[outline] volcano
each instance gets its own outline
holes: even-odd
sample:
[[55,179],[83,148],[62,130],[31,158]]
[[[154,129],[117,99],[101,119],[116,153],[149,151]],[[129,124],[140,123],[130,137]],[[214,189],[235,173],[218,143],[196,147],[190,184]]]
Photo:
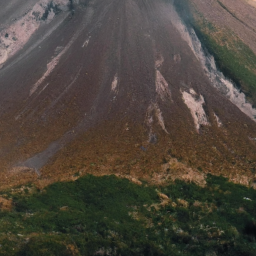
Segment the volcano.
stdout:
[[[0,0],[0,167],[0,184],[2,188],[29,182],[51,183],[55,181],[72,179],[75,173],[116,174],[160,182],[171,176],[192,172],[192,177],[211,173],[225,176],[234,181],[248,185],[253,184],[256,167],[256,83],[247,86],[247,71],[256,76],[255,56],[256,52],[256,11],[254,1],[249,2],[241,0],[181,1],[147,0],[50,0],[8,1]],[[239,78],[240,66],[233,73],[225,66],[226,56],[223,63],[215,51],[208,48],[211,36],[216,39],[218,49],[224,49],[223,54],[232,50],[235,44],[238,53],[233,56],[242,56],[238,62],[231,60],[229,64],[240,64],[247,70],[241,73],[246,79]],[[250,60],[250,64],[242,64]]]

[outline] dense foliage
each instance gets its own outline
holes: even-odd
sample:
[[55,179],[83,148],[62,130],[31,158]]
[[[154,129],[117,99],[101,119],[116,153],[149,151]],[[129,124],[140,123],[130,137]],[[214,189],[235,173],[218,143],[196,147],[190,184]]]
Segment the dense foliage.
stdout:
[[239,185],[235,185],[220,177],[209,176],[207,180],[208,184],[205,188],[179,181],[164,187],[153,187],[146,184],[139,186],[125,179],[120,179],[114,176],[96,177],[89,175],[70,182],[57,183],[48,187],[43,191],[38,191],[30,195],[26,189],[18,193],[6,193],[5,197],[13,198],[14,209],[10,212],[2,212],[0,223],[0,255],[140,255],[251,255],[255,255],[256,248],[255,237],[255,224],[254,219],[256,207],[256,191]]

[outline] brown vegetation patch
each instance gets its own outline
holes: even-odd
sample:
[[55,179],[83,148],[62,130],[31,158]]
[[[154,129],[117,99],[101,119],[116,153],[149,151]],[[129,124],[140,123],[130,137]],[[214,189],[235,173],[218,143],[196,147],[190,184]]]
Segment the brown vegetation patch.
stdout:
[[4,211],[11,211],[12,207],[12,200],[10,200],[0,196],[0,209]]
[[24,167],[12,167],[10,171],[5,173],[1,178],[2,178],[0,183],[1,183],[0,189],[3,190],[21,185],[24,185],[29,183],[34,182],[38,179],[38,176],[34,170],[30,168]]
[[169,181],[175,181],[176,179],[183,180],[190,183],[193,182],[198,185],[202,187],[206,186],[206,174],[188,167],[184,164],[180,162],[176,159],[175,158],[171,158],[168,163],[163,164],[160,172],[154,173],[152,178],[152,182],[156,184],[163,184]]
[[199,207],[205,212],[210,213],[217,209],[216,205],[212,204],[214,203],[209,203],[201,202],[196,200],[193,204],[194,207]]

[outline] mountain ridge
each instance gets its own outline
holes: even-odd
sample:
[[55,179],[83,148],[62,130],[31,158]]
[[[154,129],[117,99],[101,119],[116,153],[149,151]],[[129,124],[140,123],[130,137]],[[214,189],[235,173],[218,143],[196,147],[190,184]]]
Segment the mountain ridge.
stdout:
[[[116,173],[150,178],[151,174],[160,172],[165,159],[174,158],[193,169],[225,176],[238,181],[237,174],[248,186],[254,179],[256,158],[255,154],[256,138],[255,110],[233,83],[217,69],[213,57],[205,52],[194,30],[181,20],[171,1],[121,1],[109,0],[104,2],[96,1],[74,1],[74,11],[70,12],[65,8],[47,23],[42,19],[38,28],[22,49],[5,62],[0,72],[1,132],[1,147],[0,157],[2,182],[1,187],[42,179],[47,183],[72,176],[76,172],[87,173],[92,169],[99,173]],[[69,6],[69,1],[63,1],[64,5]]]

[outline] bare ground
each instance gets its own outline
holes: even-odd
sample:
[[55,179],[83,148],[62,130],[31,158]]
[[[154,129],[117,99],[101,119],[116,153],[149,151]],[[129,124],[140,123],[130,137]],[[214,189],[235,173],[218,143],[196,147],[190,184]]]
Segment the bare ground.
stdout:
[[[162,172],[162,166],[169,157],[179,160],[183,167],[176,168],[173,177],[189,177],[201,170],[205,173],[221,174],[229,177],[245,175],[249,180],[253,180],[256,160],[255,152],[256,124],[220,93],[212,85],[201,64],[170,18],[174,11],[171,4],[158,0],[128,0],[122,1],[112,0],[100,1],[94,0],[85,5],[78,5],[75,10],[75,14],[67,17],[46,37],[42,38],[55,23],[42,25],[22,50],[6,62],[4,67],[0,70],[0,161],[1,165],[0,188],[4,188],[33,181],[41,187],[58,180],[74,179],[74,173],[102,175],[111,173],[148,181]],[[256,53],[255,33],[228,13],[223,14],[223,9],[214,1],[204,2],[193,0],[207,16],[217,22],[224,22],[238,33]],[[192,88],[196,95],[202,95],[204,102],[203,107],[209,123],[199,125],[197,131],[193,117],[182,97],[182,92],[189,92]],[[243,4],[241,10],[249,14],[253,12],[253,7]],[[255,19],[249,15],[244,22],[249,26],[253,26]],[[222,127],[217,124],[215,114],[219,117]],[[40,177],[33,171],[40,167]],[[35,89],[31,95],[31,87]]]

